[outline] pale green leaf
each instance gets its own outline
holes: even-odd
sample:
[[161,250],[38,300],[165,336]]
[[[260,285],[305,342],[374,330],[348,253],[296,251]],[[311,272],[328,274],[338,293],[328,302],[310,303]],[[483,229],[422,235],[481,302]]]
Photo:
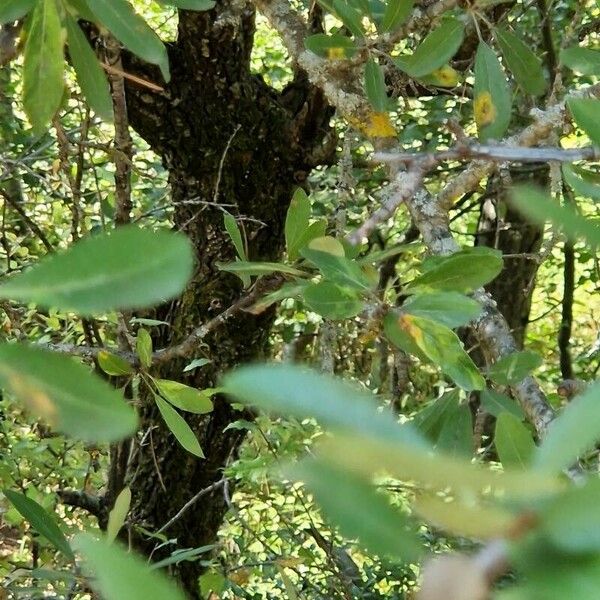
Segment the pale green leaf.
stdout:
[[192,454],[200,458],[204,458],[204,454],[196,436],[190,427],[180,414],[168,403],[159,396],[155,394],[155,400],[161,414],[168,428],[173,434],[182,447]]
[[210,413],[213,409],[213,405],[211,396],[217,393],[216,389],[199,390],[191,387],[179,382],[163,379],[156,379],[154,381],[160,393],[165,399],[178,408],[185,411],[200,414]]
[[124,487],[118,495],[108,517],[108,521],[106,529],[106,541],[111,544],[117,537],[125,522],[131,503],[131,489],[128,487]]

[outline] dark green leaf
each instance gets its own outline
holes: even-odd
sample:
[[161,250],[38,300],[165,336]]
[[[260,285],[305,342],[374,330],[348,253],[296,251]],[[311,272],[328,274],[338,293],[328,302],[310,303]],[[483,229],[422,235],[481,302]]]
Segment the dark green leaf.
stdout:
[[233,243],[239,257],[243,261],[247,261],[247,255],[241,232],[236,220],[230,213],[224,212],[224,225]]
[[467,456],[473,456],[473,424],[471,410],[467,404],[456,402],[452,414],[452,418],[448,418],[443,422],[441,430],[436,443],[436,449],[445,451],[448,455]]
[[412,11],[414,4],[414,0],[387,0],[387,1],[379,29],[383,33],[393,32],[399,28],[406,20]]
[[42,133],[56,113],[61,103],[64,91],[64,84],[63,80],[64,64],[62,27],[56,0],[39,0],[30,16],[24,53],[23,78],[23,101],[25,110],[32,124],[34,130],[37,134]]
[[567,237],[574,241],[583,237],[591,246],[600,246],[600,227],[597,223],[578,214],[570,205],[562,206],[551,200],[545,192],[529,186],[514,187],[511,197],[511,201],[522,213],[533,221],[542,224],[548,219],[556,226],[560,227]]
[[532,457],[535,451],[535,444],[531,433],[527,427],[522,423],[520,419],[507,412],[503,412],[497,417],[494,440],[497,453],[504,468],[509,466],[517,468],[525,469],[529,466]]
[[567,100],[567,105],[572,114],[574,119],[577,124],[588,136],[594,145],[600,147],[600,100],[587,98],[583,99],[574,99],[572,98]]
[[70,358],[38,348],[14,344],[0,346],[0,383],[39,416],[58,430],[78,439],[89,442],[108,442],[122,439],[134,433],[137,425],[136,415],[119,392],[84,366]]
[[166,82],[170,81],[169,62],[167,52],[163,43],[142,17],[135,12],[131,4],[126,0],[94,0],[89,5],[99,22],[109,30],[121,43],[135,54],[150,63],[158,65]]
[[78,82],[91,108],[105,121],[113,121],[113,108],[108,81],[95,54],[75,20],[68,14],[66,18],[67,38],[69,46],[69,54],[77,75]]
[[141,308],[170,299],[182,290],[192,271],[193,257],[189,242],[181,235],[165,231],[150,231],[128,226],[120,228],[109,235],[90,236],[73,246],[64,253],[48,257],[28,271],[13,277],[0,286],[0,297],[26,302],[34,302],[43,307],[56,307],[64,311],[72,310],[84,315],[115,309]]
[[19,20],[27,14],[34,6],[37,0],[2,0],[2,4],[0,6],[0,24],[13,23]]
[[465,293],[470,292],[493,280],[503,268],[503,262],[501,253],[487,248],[474,248],[467,251],[459,252],[439,259],[424,273],[410,283],[410,288],[430,288],[438,290],[447,290]]
[[376,112],[386,112],[388,105],[387,93],[383,68],[373,59],[369,59],[365,65],[365,73],[364,78],[366,95],[371,105]]
[[563,49],[560,55],[561,63],[565,65],[577,73],[584,75],[600,75],[600,50],[577,47]]
[[325,35],[327,34],[316,34],[307,37],[304,42],[306,49],[321,57],[332,60],[336,60],[350,58],[356,53],[357,48],[353,40],[346,36],[339,34]]
[[544,77],[541,59],[517,36],[508,30],[502,27],[498,27],[495,31],[495,37],[498,42],[509,70],[512,72],[517,82],[526,92],[535,96],[540,96],[547,90],[547,83]]
[[534,370],[542,364],[542,357],[536,353],[531,351],[515,352],[501,358],[489,368],[488,375],[493,381],[501,385],[513,385],[520,382]]
[[180,414],[167,402],[157,395],[155,395],[155,400],[161,414],[168,428],[173,434],[182,447],[192,454],[200,458],[204,458],[204,454],[196,436],[190,427]]
[[443,66],[452,58],[459,48],[464,38],[464,26],[463,22],[453,17],[448,17],[443,19],[440,25],[430,33],[426,37],[410,56],[402,56],[394,60],[398,67],[412,77],[419,78],[428,75]]
[[333,0],[333,8],[336,14],[346,27],[356,38],[364,38],[364,31],[361,20],[361,14],[353,8],[344,0]]
[[508,127],[511,119],[511,92],[503,69],[493,50],[485,42],[480,42],[476,55],[475,64],[474,107],[474,113],[480,139],[485,140],[492,138],[497,140],[501,139]]
[[42,506],[32,499],[20,493],[7,489],[2,492],[18,511],[40,535],[44,537],[70,560],[74,559],[73,553],[69,544],[57,523],[54,516],[46,511]]
[[337,525],[345,536],[351,538],[358,538],[360,542],[369,552],[383,556],[397,557],[407,561],[413,560],[419,555],[421,548],[415,533],[410,528],[406,517],[399,511],[391,507],[387,500],[373,488],[368,481],[321,461],[313,460],[306,460],[286,469],[292,478],[304,481],[327,517]]
[[327,281],[322,281],[315,284],[311,284],[306,287],[303,292],[303,299],[306,304],[311,310],[324,317],[330,319],[344,319],[356,316],[363,308],[363,303],[357,295],[357,293]]
[[118,545],[108,545],[105,540],[98,541],[86,534],[79,534],[74,541],[74,546],[82,555],[85,563],[92,572],[93,576],[90,583],[95,590],[101,593],[104,600],[148,600],[152,598],[168,600],[185,600],[184,594],[161,573],[153,572],[148,566],[145,561],[127,552]]
[[593,447],[600,439],[600,382],[596,382],[588,387],[583,393],[575,398],[565,407],[560,415],[550,424],[546,436],[537,450],[534,462],[535,466],[542,469],[557,471],[566,468],[575,463],[578,457]]
[[161,395],[172,404],[178,408],[192,413],[201,414],[210,413],[213,409],[213,404],[211,398],[217,391],[213,389],[199,390],[188,386],[179,382],[163,379],[156,379],[155,383]]
[[456,292],[434,292],[427,294],[420,294],[412,296],[403,304],[402,310],[412,315],[425,317],[442,324],[450,328],[460,327],[477,318],[481,312],[481,305],[476,301]]
[[481,406],[486,412],[496,417],[497,417],[504,412],[507,412],[521,420],[525,418],[523,411],[519,405],[511,398],[494,390],[487,388],[481,392]]
[[427,447],[420,435],[410,426],[399,424],[390,412],[377,413],[377,400],[372,394],[339,380],[297,366],[281,364],[272,364],[243,367],[227,375],[224,380],[223,387],[225,391],[244,403],[255,405],[264,410],[271,410],[301,418],[316,418],[325,425],[337,429],[347,430],[373,436],[378,439],[403,440],[408,444]]

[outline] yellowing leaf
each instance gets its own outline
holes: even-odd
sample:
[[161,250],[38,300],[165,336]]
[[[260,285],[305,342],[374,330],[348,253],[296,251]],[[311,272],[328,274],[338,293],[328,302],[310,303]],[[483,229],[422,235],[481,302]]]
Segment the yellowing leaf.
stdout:
[[345,48],[341,47],[331,47],[327,49],[327,58],[331,60],[335,60],[344,59],[346,56],[346,52]]
[[308,246],[309,249],[327,253],[339,257],[344,257],[345,253],[343,245],[337,240],[330,236],[324,236],[311,240]]
[[428,82],[441,87],[456,87],[460,81],[459,73],[449,65],[446,65],[432,72],[424,81]]
[[397,133],[388,114],[384,112],[372,112],[367,117],[365,121],[361,121],[357,119],[349,119],[350,124],[357,128],[357,129],[370,138],[382,138],[395,137]]
[[474,100],[474,112],[476,124],[480,128],[493,123],[496,118],[497,111],[492,99],[491,94],[487,91],[483,91]]

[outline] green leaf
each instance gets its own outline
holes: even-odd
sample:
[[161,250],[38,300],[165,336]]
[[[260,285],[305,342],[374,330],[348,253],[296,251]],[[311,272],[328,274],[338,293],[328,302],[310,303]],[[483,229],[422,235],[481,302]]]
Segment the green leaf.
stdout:
[[361,291],[368,291],[371,287],[371,283],[357,262],[342,256],[338,256],[308,247],[301,249],[301,255],[314,264],[321,272],[326,279],[343,287],[347,287]]
[[98,364],[105,373],[112,376],[125,376],[133,373],[134,371],[131,365],[125,360],[119,356],[104,350],[99,350],[97,357]]
[[346,36],[337,33],[332,35],[322,34],[317,34],[306,37],[304,41],[306,49],[321,57],[332,60],[336,60],[350,58],[356,53],[357,48],[353,40]]
[[195,359],[190,362],[183,370],[183,372],[188,372],[206,365],[211,363],[212,361],[210,359],[204,358],[198,358],[200,359]]
[[165,399],[178,408],[185,411],[200,414],[210,413],[213,409],[213,404],[211,398],[217,391],[213,389],[199,390],[178,382],[164,379],[156,379],[154,381],[160,393]]
[[109,235],[90,236],[76,244],[63,253],[47,257],[30,270],[12,277],[0,286],[0,297],[25,302],[33,302],[44,307],[55,307],[65,311],[73,310],[83,315],[88,315],[117,308],[126,309],[146,307],[173,297],[182,290],[192,271],[193,261],[191,246],[184,236],[165,231],[142,230],[132,226],[117,229]]
[[125,522],[131,503],[131,491],[129,487],[124,487],[119,494],[116,499],[113,507],[109,514],[106,530],[106,541],[110,544],[117,538],[118,534]]
[[368,481],[321,461],[313,460],[305,460],[285,470],[291,478],[303,480],[326,516],[338,526],[345,537],[358,539],[369,552],[382,556],[388,556],[400,558],[405,561],[416,559],[420,553],[421,546],[407,519],[399,510],[392,508],[387,500],[373,488]]
[[389,340],[405,352],[412,353],[416,346],[420,353],[436,365],[458,385],[466,391],[478,390],[485,388],[485,381],[475,365],[464,349],[458,337],[453,331],[442,325],[429,319],[412,315],[389,312],[384,319],[384,330]]
[[346,0],[333,0],[333,8],[336,14],[346,27],[356,38],[364,38],[364,32],[361,20],[361,16],[359,12],[347,4]]
[[76,21],[68,14],[66,20],[67,37],[69,48],[69,55],[76,72],[79,84],[88,103],[100,118],[110,122],[113,118],[113,106],[108,81],[95,54]]
[[215,262],[220,270],[229,272],[240,276],[244,275],[259,276],[272,274],[278,272],[303,277],[307,274],[295,268],[281,263],[263,262],[254,262],[238,261],[234,263],[229,263]]
[[414,4],[414,0],[387,0],[385,8],[379,29],[383,33],[395,32],[406,20],[412,11]]
[[93,577],[90,581],[91,587],[100,593],[104,600],[146,600],[152,598],[168,600],[185,600],[184,594],[161,573],[153,571],[149,568],[145,561],[130,553],[117,544],[107,545],[104,540],[99,541],[86,534],[80,534],[76,537],[73,545],[81,554],[87,567],[92,571]]
[[7,489],[2,492],[18,511],[38,533],[48,540],[52,545],[66,556],[70,560],[74,560],[74,555],[69,544],[57,523],[54,516],[45,510],[42,506],[32,499],[20,493]]
[[161,414],[168,428],[173,434],[182,447],[192,454],[200,458],[204,458],[204,454],[196,436],[190,427],[180,414],[168,403],[159,396],[155,394],[155,400]]
[[468,457],[473,455],[473,423],[471,411],[467,404],[456,402],[452,414],[452,418],[447,419],[443,422],[441,430],[436,443],[436,449],[445,451],[449,455],[466,456]]
[[590,198],[596,201],[600,200],[600,174],[574,165],[564,164],[562,170],[564,180],[571,188],[577,196]]
[[371,105],[376,112],[386,112],[388,107],[388,99],[383,68],[373,59],[369,59],[365,65],[364,84],[367,97]]
[[356,316],[363,308],[363,303],[354,291],[349,290],[327,281],[322,281],[315,284],[311,284],[306,287],[303,292],[303,299],[307,306],[314,312],[326,318],[335,320],[350,318]]
[[511,203],[516,206],[520,212],[533,221],[543,225],[548,218],[555,226],[560,227],[567,237],[574,241],[583,238],[592,246],[600,246],[600,224],[580,215],[569,205],[561,206],[549,198],[546,193],[536,188],[525,186],[514,187],[511,196]]
[[243,261],[247,261],[247,256],[245,248],[240,229],[235,218],[230,213],[224,212],[224,225],[232,241],[240,259]]
[[503,69],[493,50],[485,42],[480,42],[476,55],[475,63],[474,108],[474,113],[480,139],[484,141],[491,138],[500,140],[508,128],[511,118],[511,92]]
[[32,10],[37,0],[3,0],[0,9],[0,24],[13,23],[19,20]]
[[413,78],[418,78],[428,75],[445,65],[454,55],[460,47],[464,38],[464,26],[463,22],[453,17],[446,17],[436,29],[429,33],[410,56],[402,56],[393,60],[397,66]]
[[501,358],[488,369],[488,376],[495,382],[501,385],[513,385],[519,383],[533,371],[539,367],[543,361],[541,356],[534,352],[530,351],[519,351],[510,354]]
[[478,317],[482,309],[480,304],[474,300],[456,292],[434,292],[425,294],[418,294],[410,297],[402,306],[402,310],[409,314],[428,318],[448,327],[453,328],[465,325]]
[[600,147],[600,100],[594,99],[577,99],[571,98],[567,100],[567,105],[577,124],[588,136],[594,145]]
[[282,364],[271,364],[243,367],[226,375],[223,385],[224,391],[244,403],[256,406],[264,410],[270,410],[300,418],[315,418],[328,427],[371,435],[378,439],[405,440],[407,444],[423,447],[429,447],[413,428],[405,424],[399,424],[390,412],[378,412],[376,399],[371,393],[357,388],[341,380],[326,376],[297,366]]
[[173,6],[183,10],[204,11],[211,10],[217,3],[213,0],[158,0],[161,4]]
[[136,340],[136,352],[143,367],[148,368],[152,365],[152,358],[153,346],[151,337],[148,331],[144,328],[140,328],[137,333]]
[[561,63],[577,73],[584,75],[600,75],[600,50],[577,47],[571,47],[561,51],[560,57]]
[[63,38],[62,27],[56,0],[39,0],[36,5],[30,17],[27,28],[27,39],[24,51],[23,80],[23,102],[25,110],[36,134],[43,132],[60,107],[64,91],[63,75],[64,71]]
[[575,486],[551,501],[541,512],[541,529],[557,547],[569,552],[598,552],[600,548],[600,512],[598,508],[600,504],[600,481],[596,478],[588,481],[581,487]]
[[94,22],[96,18],[90,9],[87,3],[87,0],[63,0],[64,5],[68,12],[77,19],[80,18],[92,22]]
[[297,188],[292,198],[287,212],[285,224],[285,233],[286,247],[289,260],[293,261],[297,259],[308,226],[311,213],[311,204],[308,197],[302,188]]
[[80,440],[91,442],[113,442],[127,437],[135,432],[137,424],[136,414],[126,403],[122,395],[106,382],[73,359],[34,347],[14,344],[0,345],[0,384],[25,403],[32,411],[58,430]]
[[524,412],[516,402],[506,395],[487,388],[481,392],[481,406],[488,413],[496,417],[505,412],[507,412],[522,421],[525,417]]
[[509,70],[511,71],[517,82],[527,93],[536,96],[542,95],[546,90],[548,84],[544,77],[541,60],[517,35],[502,27],[495,28],[495,35]]
[[497,417],[494,439],[496,449],[501,462],[504,467],[511,466],[516,468],[527,469],[530,463],[535,450],[535,444],[531,433],[527,427],[522,423],[520,419],[508,412],[503,412]]
[[127,0],[94,0],[88,4],[99,22],[105,27],[127,48],[135,54],[148,62],[159,66],[165,82],[170,81],[169,61],[166,49],[163,43],[142,17],[135,12],[132,5]]
[[501,271],[503,267],[502,256],[500,252],[486,248],[473,248],[467,251],[458,252],[449,256],[438,258],[423,274],[412,281],[409,286],[410,289],[418,288],[454,291],[467,293],[475,290],[494,279]]
[[534,465],[541,469],[559,471],[575,463],[578,457],[593,447],[600,439],[600,382],[596,382],[588,387],[582,394],[576,397],[565,407],[560,415],[550,424],[546,435],[538,449],[535,456]]

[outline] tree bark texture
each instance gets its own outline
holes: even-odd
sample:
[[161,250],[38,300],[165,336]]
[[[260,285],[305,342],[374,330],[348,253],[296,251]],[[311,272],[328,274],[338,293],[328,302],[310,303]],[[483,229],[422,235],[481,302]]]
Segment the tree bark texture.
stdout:
[[[180,11],[177,41],[169,46],[172,79],[169,84],[162,83],[156,70],[126,54],[122,55],[125,70],[165,86],[161,94],[130,83],[126,91],[130,123],[160,156],[169,173],[176,228],[186,234],[194,245],[197,263],[193,278],[180,298],[157,311],[168,324],[154,337],[155,348],[179,343],[191,330],[232,304],[243,292],[239,278],[219,270],[217,263],[235,260],[235,250],[223,226],[223,208],[238,218],[248,245],[249,260],[277,260],[282,252],[285,215],[294,187],[304,182],[312,166],[309,157],[325,136],[331,114],[320,92],[309,86],[303,73],[297,72],[293,83],[279,94],[250,72],[255,14],[250,4],[233,0],[220,0],[215,9],[207,12]],[[143,445],[137,444],[130,457],[127,447],[114,447],[107,497],[108,508],[123,485],[130,485],[133,496],[129,520],[154,532],[167,522],[192,496],[221,478],[223,467],[235,453],[244,435],[236,430],[225,431],[228,424],[242,416],[220,397],[210,415],[184,415],[196,434],[207,458],[201,460],[182,449],[163,423],[151,397],[141,397],[142,435],[152,428]],[[268,311],[257,316],[245,312],[228,321],[208,337],[196,356],[207,356],[213,363],[184,375],[184,358],[162,366],[154,375],[204,389],[216,385],[221,374],[240,363],[258,359],[268,354],[268,336],[274,313]],[[179,549],[213,544],[227,508],[221,488],[203,497],[165,533],[177,540]],[[183,562],[172,569],[191,598],[198,598],[198,562]],[[132,528],[133,545],[149,554],[157,544]]]

